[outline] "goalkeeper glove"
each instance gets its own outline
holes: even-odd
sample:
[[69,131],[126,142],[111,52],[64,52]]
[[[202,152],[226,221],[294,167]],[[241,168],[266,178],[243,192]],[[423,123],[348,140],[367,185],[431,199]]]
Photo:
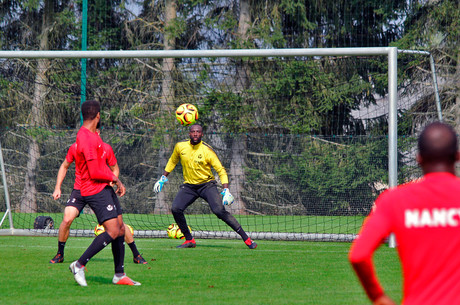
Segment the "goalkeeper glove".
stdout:
[[228,188],[225,188],[221,193],[222,197],[223,195],[222,201],[223,205],[229,205],[233,204],[234,200],[234,198],[232,194],[230,192]]
[[154,188],[155,193],[159,193],[162,189],[164,185],[164,183],[168,181],[167,177],[163,175],[162,175],[160,179],[155,183]]

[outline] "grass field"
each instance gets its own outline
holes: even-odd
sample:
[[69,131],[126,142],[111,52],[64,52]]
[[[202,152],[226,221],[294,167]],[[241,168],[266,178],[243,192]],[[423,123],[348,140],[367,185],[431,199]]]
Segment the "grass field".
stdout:
[[[350,243],[286,241],[258,241],[259,247],[250,251],[240,240],[198,239],[196,249],[175,249],[181,241],[166,239],[137,239],[136,244],[149,265],[133,265],[131,250],[126,246],[125,270],[128,275],[143,284],[137,287],[111,285],[113,273],[113,262],[110,248],[104,249],[88,263],[86,276],[89,287],[79,287],[68,268],[69,264],[80,256],[91,242],[91,238],[70,237],[67,243],[64,263],[53,265],[47,263],[57,251],[57,237],[45,237],[0,236],[0,304],[220,304],[370,304],[363,291],[347,260]],[[384,245],[377,252],[374,258],[381,281],[386,291],[395,301],[400,302],[402,281],[400,267],[395,250]]]

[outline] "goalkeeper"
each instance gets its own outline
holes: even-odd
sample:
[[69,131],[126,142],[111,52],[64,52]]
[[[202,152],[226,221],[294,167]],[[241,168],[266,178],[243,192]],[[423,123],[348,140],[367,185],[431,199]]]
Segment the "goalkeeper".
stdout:
[[[201,125],[195,124],[190,127],[189,134],[190,140],[183,141],[176,144],[173,152],[165,168],[163,175],[156,183],[153,190],[158,193],[162,190],[164,183],[168,181],[167,177],[180,160],[183,168],[184,184],[180,186],[179,190],[173,202],[171,211],[175,220],[187,240],[176,248],[192,248],[196,247],[196,243],[189,230],[184,214],[185,209],[195,201],[199,197],[207,201],[213,213],[231,227],[235,232],[239,234],[247,246],[251,249],[255,249],[258,245],[252,241],[235,218],[225,209],[224,205],[228,205],[233,203],[233,198],[228,189],[228,177],[225,169],[213,149],[206,143],[202,141],[203,131]],[[224,190],[219,194],[214,176],[212,175],[211,166],[215,169],[219,176]]]

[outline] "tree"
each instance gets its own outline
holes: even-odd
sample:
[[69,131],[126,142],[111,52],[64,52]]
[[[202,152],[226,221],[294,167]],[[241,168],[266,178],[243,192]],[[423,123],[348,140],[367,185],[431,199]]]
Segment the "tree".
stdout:
[[[21,1],[6,1],[0,7],[0,12],[2,19],[0,26],[0,45],[4,50],[65,49],[75,34],[75,12],[71,1],[35,1],[23,0]],[[35,123],[39,126],[43,124],[56,124],[59,120],[63,97],[56,98],[57,94],[49,88],[53,86],[52,79],[56,80],[53,74],[47,75],[47,66],[46,61],[25,60],[21,61],[3,61],[2,66],[4,81],[9,84],[5,88],[3,102],[10,103],[16,107],[7,108],[7,112],[3,114],[7,120],[2,121],[2,125],[12,126]],[[39,99],[46,93],[47,99]]]
[[[409,49],[426,50],[430,51],[435,61],[435,65],[438,77],[439,86],[444,118],[448,122],[455,126],[457,132],[460,132],[460,88],[458,84],[460,83],[460,49],[458,43],[460,32],[459,22],[460,18],[460,5],[458,1],[447,0],[443,1],[414,1],[410,14],[408,14],[404,24],[404,36],[393,44],[399,48],[404,49]],[[423,67],[424,70],[430,71],[430,64],[427,57],[423,62],[416,62],[412,61],[406,62],[402,68],[406,73],[406,79],[421,79],[431,83],[431,75],[427,73],[423,73],[422,69],[416,67]],[[434,107],[434,94],[423,96],[413,107],[413,112],[420,113],[425,113],[431,111]],[[426,117],[419,118],[416,116],[411,118],[424,124]]]
[[[164,113],[171,114],[173,113],[173,105],[175,96],[174,93],[174,85],[173,76],[175,69],[174,58],[163,58],[162,63],[162,73],[163,73],[160,110]],[[165,7],[165,19],[164,36],[163,41],[165,50],[174,50],[176,45],[175,42],[175,38],[172,32],[173,25],[176,19],[177,9],[177,5],[176,0],[166,0]],[[165,167],[168,160],[167,153],[171,152],[172,140],[169,134],[165,133],[163,137],[164,141],[162,147],[160,147],[158,160],[159,168]],[[170,210],[168,207],[165,192],[160,192],[156,203],[154,212],[159,214]]]
[[[230,208],[233,213],[240,214],[246,214],[245,204],[241,194],[244,189],[245,174],[244,170],[245,166],[245,152],[247,151],[246,142],[246,137],[243,133],[234,137],[232,141],[231,151],[232,151],[230,166],[230,189],[235,198],[235,203]],[[251,24],[250,3],[248,0],[240,0],[237,36],[235,39],[239,45],[246,45],[250,38],[248,37]],[[250,87],[250,69],[246,60],[239,60],[235,63],[236,67],[236,73],[233,87],[236,93],[242,94]]]
[[[6,91],[9,101],[13,97],[12,104],[17,105],[20,110],[16,111],[16,107],[4,115],[10,118],[7,122],[13,126],[17,124],[26,125],[30,128],[27,133],[30,138],[30,143],[27,152],[28,156],[25,174],[25,184],[22,198],[18,210],[25,212],[36,212],[40,209],[37,204],[37,175],[40,157],[40,128],[52,125],[74,125],[80,109],[74,105],[75,100],[70,97],[74,90],[78,78],[73,78],[78,74],[65,72],[60,76],[61,71],[58,66],[65,67],[66,64],[56,60],[38,59],[39,60],[10,61],[2,62],[5,68],[13,70],[14,74],[7,76],[6,81],[13,80]],[[2,18],[0,42],[3,49],[20,50],[36,49],[41,50],[65,49],[73,47],[78,44],[75,38],[79,36],[76,21],[78,17],[74,1],[65,1],[57,2],[53,0],[35,1],[25,1],[10,1],[3,3],[1,9]],[[72,122],[69,122],[67,112],[73,112],[74,116],[70,115]],[[65,89],[61,84],[68,84]],[[112,31],[117,34],[121,31]],[[69,66],[73,64],[66,62]],[[114,9],[109,5],[110,10]],[[103,24],[108,29],[107,24]]]
[[[19,211],[29,213],[38,211],[37,200],[36,196],[37,194],[36,184],[38,161],[40,157],[40,147],[34,135],[32,133],[28,151],[28,159],[26,169],[24,192],[20,202]],[[47,126],[47,122],[45,118],[44,109],[43,105],[48,92],[47,84],[48,80],[47,74],[50,64],[48,59],[39,59],[35,75],[34,90],[32,102],[32,110],[30,124],[31,127],[43,127]],[[53,9],[54,0],[46,0],[44,4],[43,13],[43,17],[41,27],[39,34],[39,50],[48,50],[50,46],[50,40],[49,36],[53,29],[55,16]]]

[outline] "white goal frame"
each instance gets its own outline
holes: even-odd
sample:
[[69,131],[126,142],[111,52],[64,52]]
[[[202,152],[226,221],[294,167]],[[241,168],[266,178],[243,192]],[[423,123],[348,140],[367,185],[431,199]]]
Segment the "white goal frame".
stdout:
[[[32,59],[46,58],[50,59],[63,58],[72,58],[77,59],[88,58],[205,58],[228,57],[305,57],[338,56],[388,56],[388,98],[389,102],[388,115],[388,164],[389,186],[393,187],[397,185],[397,106],[398,99],[397,84],[398,53],[408,53],[413,51],[399,50],[395,47],[363,47],[361,48],[309,48],[287,49],[242,49],[220,50],[152,50],[86,51],[0,51],[0,59],[13,58],[27,58]],[[353,240],[356,236],[352,234],[316,234],[312,237],[306,236],[313,234],[288,233],[264,233],[264,239],[280,239],[280,234],[282,239],[299,239],[299,235],[307,235],[300,238],[303,239],[349,241]],[[0,230],[0,235],[31,235],[34,230],[22,230],[14,229],[11,217],[11,209],[7,200],[7,208],[4,218],[10,213],[10,230]],[[163,236],[165,232],[149,232],[150,236]],[[437,91],[436,76],[432,70],[435,87]],[[225,232],[222,237],[232,237],[230,232]],[[439,103],[439,96],[436,90],[437,101]],[[3,183],[5,186],[6,180],[3,176]],[[33,232],[35,236],[41,232]],[[202,233],[207,236],[207,231]]]

